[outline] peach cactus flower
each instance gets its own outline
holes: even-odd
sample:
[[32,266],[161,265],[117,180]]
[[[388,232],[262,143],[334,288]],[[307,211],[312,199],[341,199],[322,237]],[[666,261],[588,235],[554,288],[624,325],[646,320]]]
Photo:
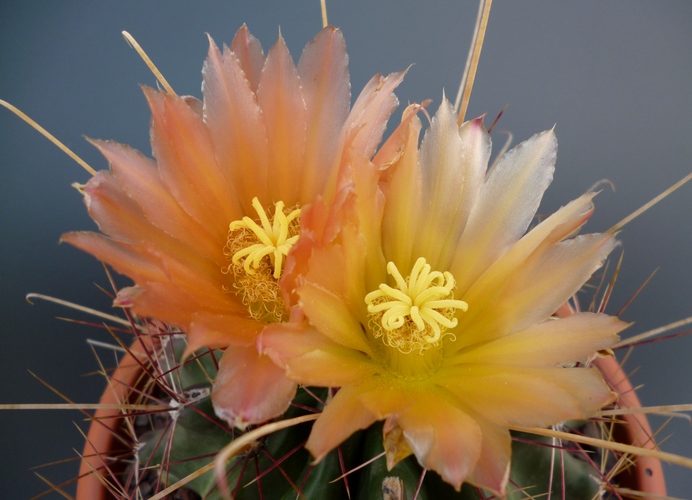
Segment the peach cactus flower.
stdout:
[[332,27],[325,28],[306,47],[296,67],[281,36],[265,57],[259,42],[242,26],[230,47],[220,51],[212,40],[203,71],[203,102],[143,88],[152,112],[151,141],[155,162],[126,146],[112,142],[92,141],[110,163],[111,170],[98,172],[82,189],[88,210],[103,234],[80,232],[63,235],[63,240],[92,254],[134,280],[135,286],[121,290],[115,304],[130,308],[138,315],[160,319],[185,331],[189,337],[188,353],[202,347],[225,348],[212,396],[217,413],[231,424],[241,428],[282,414],[297,388],[269,358],[259,355],[253,342],[266,324],[288,319],[279,285],[287,253],[298,237],[301,209],[319,196],[329,201],[336,191],[336,176],[342,162],[342,150],[371,157],[397,104],[393,91],[404,75],[374,76],[351,109],[347,51],[341,31]]
[[318,461],[355,431],[382,419],[387,462],[389,467],[411,454],[458,490],[465,481],[502,496],[506,493],[511,453],[510,426],[549,426],[569,419],[584,418],[614,399],[597,369],[583,367],[596,352],[611,347],[626,324],[604,314],[579,313],[561,320],[551,315],[585,284],[616,244],[613,234],[575,235],[592,213],[592,192],[579,197],[528,231],[543,194],[552,179],[558,143],[552,130],[540,133],[507,152],[491,171],[487,171],[492,144],[480,118],[458,126],[451,105],[445,99],[418,148],[421,125],[412,107],[404,113],[410,124],[394,132],[403,145],[398,158],[387,170],[366,161],[352,165],[349,182],[343,181],[339,205],[315,204],[303,213],[300,241],[293,248],[282,285],[291,293],[294,307],[305,315],[293,314],[293,321],[269,326],[259,338],[260,348],[286,369],[289,378],[306,385],[341,387],[316,422],[306,446]]

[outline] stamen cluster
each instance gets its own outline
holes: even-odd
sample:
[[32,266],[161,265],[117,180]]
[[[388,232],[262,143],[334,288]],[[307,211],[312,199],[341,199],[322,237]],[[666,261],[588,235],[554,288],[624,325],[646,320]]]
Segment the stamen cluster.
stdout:
[[233,273],[235,290],[241,297],[251,316],[256,319],[266,321],[281,321],[285,315],[285,309],[278,282],[283,270],[284,258],[298,238],[300,208],[284,211],[284,202],[280,201],[275,204],[272,220],[255,196],[251,202],[258,215],[258,221],[246,216],[241,220],[230,222],[228,237],[223,253],[232,263],[222,269],[223,274]]
[[432,271],[430,266],[422,256],[415,263],[409,277],[405,280],[394,263],[388,262],[387,271],[395,280],[397,288],[381,283],[379,289],[366,295],[365,301],[372,320],[370,325],[376,338],[382,337],[385,344],[404,353],[409,353],[415,350],[422,351],[438,345],[443,336],[453,334],[445,333],[447,329],[455,327],[458,322],[454,316],[457,309],[465,312],[469,306],[466,302],[454,299],[453,291],[456,284],[454,277],[448,272]]

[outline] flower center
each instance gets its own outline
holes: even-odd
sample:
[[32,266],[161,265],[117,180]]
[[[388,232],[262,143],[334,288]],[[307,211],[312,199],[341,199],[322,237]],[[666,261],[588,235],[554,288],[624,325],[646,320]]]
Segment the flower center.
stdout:
[[450,272],[431,271],[431,267],[422,256],[415,263],[409,277],[404,279],[394,263],[388,262],[387,271],[396,281],[396,288],[381,283],[378,289],[366,295],[365,300],[371,319],[370,325],[376,338],[382,337],[385,344],[406,354],[416,350],[421,352],[433,346],[438,346],[441,339],[446,335],[455,336],[445,330],[455,327],[458,322],[454,317],[456,310],[466,311],[469,307],[466,302],[454,299],[455,280]]
[[298,238],[300,208],[284,210],[284,202],[280,201],[274,204],[274,211],[270,218],[256,197],[251,200],[259,218],[254,220],[248,216],[230,223],[224,254],[231,263],[222,269],[223,274],[233,273],[235,290],[242,298],[243,304],[247,306],[252,318],[267,321],[279,321],[285,318],[285,309],[278,282],[283,270],[284,258]]

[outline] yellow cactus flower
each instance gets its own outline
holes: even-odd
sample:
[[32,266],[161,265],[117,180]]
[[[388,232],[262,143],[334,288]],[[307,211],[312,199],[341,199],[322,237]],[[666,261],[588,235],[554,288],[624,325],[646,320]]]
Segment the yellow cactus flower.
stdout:
[[423,467],[434,470],[458,490],[464,481],[504,496],[510,471],[510,426],[547,426],[588,415],[614,399],[597,369],[585,367],[596,352],[611,347],[626,324],[605,314],[580,313],[558,320],[552,314],[585,284],[616,244],[613,234],[575,235],[592,213],[592,192],[574,200],[529,230],[544,192],[552,179],[558,143],[552,130],[540,133],[510,150],[487,172],[492,144],[480,118],[458,126],[451,106],[445,99],[418,147],[421,125],[412,107],[403,114],[408,124],[394,133],[402,145],[397,160],[386,166],[364,160],[354,164],[335,204],[318,203],[303,211],[300,238],[288,256],[288,272],[282,284],[294,310],[292,321],[270,325],[259,338],[259,348],[286,369],[289,378],[303,384],[340,388],[316,422],[306,446],[319,461],[354,432],[384,419],[383,440],[389,468],[412,453]]
[[212,40],[203,71],[203,102],[147,88],[143,89],[152,111],[151,141],[155,162],[122,144],[92,141],[110,163],[111,170],[99,172],[82,189],[88,210],[103,234],[84,232],[65,234],[63,240],[88,252],[134,280],[135,286],[121,290],[115,302],[141,316],[157,318],[181,329],[189,335],[189,353],[203,346],[225,349],[212,396],[217,414],[239,428],[283,414],[297,388],[269,358],[258,355],[254,341],[266,324],[289,318],[278,283],[284,270],[285,257],[298,237],[301,209],[318,197],[330,201],[335,192],[344,151],[371,157],[397,104],[393,91],[404,75],[374,76],[350,110],[350,88],[346,49],[342,33],[331,26],[324,29],[306,47],[296,66],[281,36],[265,57],[259,42],[243,26],[237,33],[231,46],[221,51]]

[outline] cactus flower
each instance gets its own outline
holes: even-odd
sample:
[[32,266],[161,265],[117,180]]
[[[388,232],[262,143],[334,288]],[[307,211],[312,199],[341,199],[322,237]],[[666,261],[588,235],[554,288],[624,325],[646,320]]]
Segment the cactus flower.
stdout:
[[354,162],[334,204],[315,203],[302,214],[300,238],[289,255],[283,286],[294,310],[292,321],[272,324],[259,337],[259,346],[299,384],[340,388],[317,419],[306,446],[318,461],[356,431],[383,419],[383,441],[389,468],[413,453],[423,467],[434,470],[458,490],[464,481],[504,496],[509,478],[511,426],[550,426],[569,419],[584,418],[614,399],[596,368],[587,368],[589,358],[612,345],[626,324],[605,314],[580,313],[560,320],[552,314],[585,284],[616,244],[613,234],[575,235],[591,214],[593,193],[586,193],[528,230],[553,175],[557,145],[552,129],[536,135],[504,154],[489,172],[490,139],[480,118],[458,125],[452,107],[445,99],[419,146],[420,122],[411,107],[403,115],[409,124],[394,131],[402,146],[395,161],[383,166],[365,160]]
[[372,156],[397,101],[392,92],[404,75],[372,78],[350,111],[350,88],[346,49],[342,33],[333,27],[324,28],[306,48],[295,66],[282,37],[265,56],[259,43],[244,26],[237,33],[231,46],[221,51],[212,40],[203,71],[203,102],[147,88],[143,90],[152,112],[151,139],[154,161],[126,146],[112,142],[92,141],[110,163],[110,170],[100,172],[81,188],[89,212],[103,234],[80,232],[63,235],[63,240],[97,257],[134,281],[135,285],[121,290],[114,303],[131,309],[137,315],[159,319],[183,330],[189,337],[188,353],[204,346],[225,349],[212,397],[218,415],[239,428],[283,414],[297,388],[267,356],[257,354],[255,338],[267,324],[288,319],[279,284],[288,252],[298,238],[302,208],[319,196],[329,201],[335,192],[343,151]]

